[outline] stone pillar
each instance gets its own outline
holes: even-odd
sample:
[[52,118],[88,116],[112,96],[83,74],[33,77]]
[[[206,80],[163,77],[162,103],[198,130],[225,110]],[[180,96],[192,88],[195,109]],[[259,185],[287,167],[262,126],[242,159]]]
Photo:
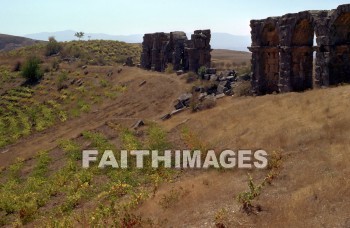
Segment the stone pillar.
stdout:
[[145,34],[143,38],[142,47],[141,61],[140,61],[142,69],[151,69],[152,60],[152,56],[153,40],[154,39],[153,34]]
[[210,45],[211,35],[211,31],[209,30],[195,30],[191,37],[191,42],[190,42],[188,47],[187,47],[189,66],[189,70],[195,72],[197,72],[200,67],[203,66],[210,67],[211,58],[211,54],[210,53],[212,50]]
[[280,52],[280,74],[278,88],[279,86],[279,91],[282,93],[286,92],[290,92],[292,90],[291,86],[291,82],[290,80],[291,76],[292,60],[292,51],[290,47],[281,47]]
[[260,47],[254,46],[256,47],[249,47],[249,49],[252,53],[251,65],[252,79],[251,77],[252,91],[253,93],[259,95],[260,90],[259,87],[260,71],[260,62],[261,60]]
[[185,70],[185,59],[184,61],[185,55],[185,45],[188,39],[187,38],[186,34],[183,32],[171,32],[170,35],[171,56],[171,63],[173,64],[173,68],[175,71],[180,70]]
[[329,86],[329,67],[331,56],[331,52],[330,47],[326,47],[328,48],[324,48],[324,50],[318,50],[316,53],[316,66],[315,79],[314,84],[315,82],[315,87]]
[[164,66],[166,65],[166,61],[164,60],[166,56],[166,54],[165,52],[167,43],[169,40],[170,39],[169,34],[165,33],[156,33],[154,34],[153,35],[153,43],[152,52],[151,69],[155,71],[159,71],[160,72],[164,70]]

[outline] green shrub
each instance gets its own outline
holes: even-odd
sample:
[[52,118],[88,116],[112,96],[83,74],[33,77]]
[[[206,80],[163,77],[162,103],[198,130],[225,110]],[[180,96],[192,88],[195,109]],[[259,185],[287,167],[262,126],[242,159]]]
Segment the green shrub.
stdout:
[[59,53],[62,49],[62,45],[56,41],[57,40],[53,37],[49,37],[49,41],[46,47],[45,55],[48,56],[54,55]]
[[166,75],[167,74],[171,74],[174,73],[173,66],[172,64],[168,64],[165,70]]
[[207,68],[205,66],[201,66],[198,70],[198,75],[202,77],[204,77],[205,73],[206,75]]
[[57,89],[59,90],[63,90],[61,89],[67,88],[67,84],[66,83],[68,80],[68,73],[65,71],[63,71],[59,74],[57,84]]
[[105,88],[106,87],[108,86],[108,81],[107,81],[103,79],[100,81],[100,86]]
[[35,82],[39,81],[43,76],[43,73],[40,68],[40,59],[36,57],[29,57],[23,66],[21,72],[23,77],[27,79],[27,81],[32,83]]

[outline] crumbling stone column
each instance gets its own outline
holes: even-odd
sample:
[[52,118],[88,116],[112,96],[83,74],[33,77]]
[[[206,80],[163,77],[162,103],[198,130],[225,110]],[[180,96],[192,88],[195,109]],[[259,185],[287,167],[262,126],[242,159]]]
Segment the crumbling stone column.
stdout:
[[157,71],[161,71],[160,72],[164,70],[164,66],[165,62],[164,59],[165,55],[164,50],[166,49],[165,47],[170,38],[170,34],[164,33],[155,33],[153,36],[153,40],[152,57],[151,70]]
[[153,34],[145,34],[143,38],[142,48],[141,61],[141,67],[145,69],[151,69],[152,61],[152,56],[153,42],[153,38],[154,40]]
[[185,49],[186,43],[188,40],[186,34],[183,32],[171,32],[170,35],[170,46],[172,51],[171,54],[171,61],[168,62],[171,62],[173,65],[173,70],[177,71],[180,70],[184,70],[186,66],[185,63]]
[[211,56],[210,52],[212,51],[210,44],[211,36],[211,31],[209,30],[195,30],[191,37],[191,41],[186,49],[188,53],[189,69],[190,71],[197,72],[198,70],[201,66],[210,67],[211,60]]

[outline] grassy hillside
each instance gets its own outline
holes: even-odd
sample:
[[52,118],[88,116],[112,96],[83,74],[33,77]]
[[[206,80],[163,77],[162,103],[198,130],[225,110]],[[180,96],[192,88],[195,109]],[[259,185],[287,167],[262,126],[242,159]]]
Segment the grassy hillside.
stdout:
[[[2,63],[0,67],[1,83],[0,93],[2,94],[0,100],[1,105],[0,110],[0,131],[3,136],[0,140],[0,148],[15,142],[23,136],[27,136],[36,131],[41,131],[57,123],[67,121],[68,119],[75,118],[97,106],[106,100],[115,98],[121,92],[125,90],[124,85],[119,85],[111,83],[118,74],[118,70],[127,57],[131,56],[138,60],[140,51],[138,45],[131,45],[114,41],[82,41],[80,42],[73,42],[63,43],[63,49],[60,55],[49,57],[44,57],[45,47],[44,43],[0,54],[0,62]],[[44,77],[39,85],[22,85],[25,81],[21,76],[20,72],[13,69],[18,65],[23,65],[27,57],[33,55],[37,55],[41,60],[41,70],[44,71]],[[84,65],[89,66],[85,69],[81,69]]]
[[[326,226],[343,227],[349,226],[349,194],[350,184],[348,177],[350,173],[349,116],[349,85],[311,91],[256,97],[225,97],[217,101],[216,106],[211,109],[194,113],[186,110],[166,121],[160,120],[163,115],[173,110],[174,101],[182,94],[191,90],[193,85],[202,85],[209,82],[186,83],[188,75],[164,74],[121,65],[127,56],[132,56],[137,60],[140,54],[140,46],[111,41],[76,41],[62,44],[63,48],[57,56],[45,57],[45,43],[0,54],[1,91],[0,104],[0,218],[0,226],[94,227],[101,226],[134,227],[318,227]],[[117,152],[121,149],[141,149],[214,149],[217,153],[227,148],[236,151],[240,149],[264,150],[268,152],[269,167],[263,170],[199,170],[150,168],[151,159],[146,159],[146,169],[99,169],[95,163],[91,169],[81,169],[81,153],[83,149],[113,150]],[[14,69],[30,55],[40,56],[40,66],[44,73],[43,79],[37,84],[24,83],[21,73]],[[248,53],[214,50],[213,61],[238,62],[237,68],[242,72],[248,69]],[[138,120],[143,120],[146,125],[136,129],[131,128]]]

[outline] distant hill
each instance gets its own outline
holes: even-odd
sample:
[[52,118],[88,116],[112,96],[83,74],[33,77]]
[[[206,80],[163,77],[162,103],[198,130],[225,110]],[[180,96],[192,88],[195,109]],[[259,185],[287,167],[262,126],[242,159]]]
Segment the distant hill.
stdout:
[[[213,49],[225,49],[241,51],[248,51],[247,47],[250,46],[251,41],[249,36],[238,36],[226,33],[212,33],[212,37],[211,44]],[[85,40],[90,39],[115,40],[121,41],[129,43],[141,43],[143,38],[143,34],[125,35],[112,35],[100,33],[86,33],[84,37]],[[73,35],[77,32],[69,29],[64,31],[54,32],[46,32],[31,34],[24,35],[24,36],[32,39],[41,40],[47,40],[49,36],[53,36],[59,41],[69,41],[78,39]],[[187,35],[190,40],[190,34],[187,34]]]
[[[95,40],[116,40],[125,42],[130,43],[141,43],[143,38],[142,34],[129,35],[123,36],[125,35],[112,35],[100,33],[85,33],[84,38],[84,40],[92,39]],[[45,32],[23,35],[26,37],[33,39],[44,40],[48,40],[48,37],[53,36],[59,41],[68,41],[77,40],[77,37],[73,35],[77,32],[76,31],[70,30],[64,30],[66,31],[50,32]]]
[[31,39],[23,37],[8,35],[4,34],[0,34],[0,51],[7,51],[15,49],[20,47],[29,46],[43,41]]
[[240,51],[248,51],[247,47],[251,45],[251,40],[250,36],[239,36],[226,33],[212,33],[211,45],[213,49],[226,49]]

